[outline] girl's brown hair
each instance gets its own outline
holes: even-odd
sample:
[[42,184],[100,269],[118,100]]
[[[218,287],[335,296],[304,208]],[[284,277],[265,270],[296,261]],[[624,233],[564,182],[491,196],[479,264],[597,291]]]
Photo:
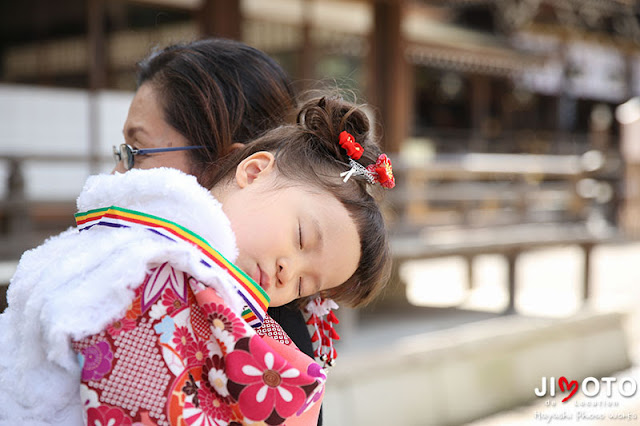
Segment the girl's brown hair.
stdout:
[[361,178],[354,177],[343,183],[340,173],[349,170],[349,157],[339,144],[339,136],[342,131],[348,131],[364,149],[364,155],[357,161],[365,166],[375,163],[381,151],[373,139],[368,118],[362,108],[341,99],[322,98],[310,100],[299,109],[296,125],[285,125],[270,131],[244,148],[234,152],[206,171],[203,176],[209,188],[217,184],[225,184],[243,159],[257,152],[268,151],[274,154],[277,168],[283,177],[300,185],[308,185],[331,193],[343,204],[356,224],[360,238],[361,256],[356,272],[344,284],[321,293],[325,296],[353,307],[362,306],[370,302],[381,290],[388,279],[390,268],[390,257],[385,224],[379,207],[372,194],[373,186]]

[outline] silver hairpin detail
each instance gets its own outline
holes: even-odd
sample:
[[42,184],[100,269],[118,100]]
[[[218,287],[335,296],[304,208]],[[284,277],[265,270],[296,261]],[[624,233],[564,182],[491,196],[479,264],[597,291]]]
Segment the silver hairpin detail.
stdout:
[[343,177],[343,182],[347,182],[352,176],[363,176],[369,183],[373,184],[375,181],[373,174],[362,165],[354,160],[350,158],[349,163],[350,169],[347,171],[341,173],[339,177]]

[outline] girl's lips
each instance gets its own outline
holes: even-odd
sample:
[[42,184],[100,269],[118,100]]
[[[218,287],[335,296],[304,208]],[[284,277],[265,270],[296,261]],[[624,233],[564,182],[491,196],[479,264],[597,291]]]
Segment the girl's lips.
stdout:
[[250,276],[253,281],[260,285],[261,270],[259,266],[260,265],[256,265],[256,269],[255,270]]
[[256,273],[252,277],[265,291],[269,289],[270,283],[270,279],[268,275],[261,269],[259,265],[257,265],[257,269]]
[[260,272],[260,284],[262,288],[266,291],[269,289],[270,285],[270,278],[258,265],[258,268]]

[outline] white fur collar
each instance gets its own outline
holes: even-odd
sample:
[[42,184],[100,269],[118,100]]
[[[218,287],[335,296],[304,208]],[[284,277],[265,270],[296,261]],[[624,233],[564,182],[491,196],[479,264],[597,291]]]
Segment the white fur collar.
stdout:
[[[237,256],[235,237],[231,229],[229,220],[223,212],[221,205],[206,189],[199,185],[195,177],[171,168],[157,168],[145,170],[135,169],[123,173],[95,175],[88,178],[77,201],[78,212],[100,208],[109,207],[113,205],[154,215],[177,223],[200,235],[229,260],[233,262]],[[212,226],[213,222],[218,226]]]
[[[172,244],[145,229],[121,228],[115,233],[112,228],[96,227],[84,232],[70,229],[23,255],[8,291],[9,306],[0,317],[0,425],[11,424],[82,425],[79,389],[79,365],[69,342],[101,331],[111,322],[122,315],[133,298],[135,288],[143,279],[149,268],[166,262],[216,289],[233,311],[241,312],[244,304],[228,274],[220,268],[208,267],[201,262],[201,252],[191,244]],[[175,170],[165,169],[133,170],[123,174],[93,176],[88,179],[76,203],[80,211],[116,206],[162,217],[177,223],[200,235],[231,262],[235,261],[237,254],[234,235],[218,201],[192,177]]]

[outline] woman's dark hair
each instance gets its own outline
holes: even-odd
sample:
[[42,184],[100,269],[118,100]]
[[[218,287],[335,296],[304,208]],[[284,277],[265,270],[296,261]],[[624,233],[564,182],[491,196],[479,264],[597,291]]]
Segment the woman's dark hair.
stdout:
[[345,207],[356,225],[360,239],[361,254],[359,264],[353,276],[340,286],[324,291],[322,295],[354,307],[363,306],[372,300],[380,291],[388,279],[390,271],[390,258],[386,228],[381,211],[372,193],[376,189],[361,177],[352,177],[345,184],[339,174],[349,169],[349,157],[339,144],[339,136],[342,131],[348,131],[365,150],[358,162],[365,166],[375,163],[380,153],[380,149],[373,139],[368,118],[362,108],[341,99],[324,98],[309,100],[299,110],[296,124],[285,125],[270,131],[240,150],[235,151],[204,173],[210,188],[217,184],[226,184],[233,175],[238,164],[245,158],[257,152],[268,151],[274,153],[277,171],[286,179],[285,186],[291,183],[318,188],[334,195]]
[[296,105],[295,96],[288,77],[281,67],[266,54],[241,42],[224,39],[204,39],[199,41],[169,46],[152,53],[138,64],[137,85],[150,83],[157,92],[167,122],[188,140],[191,145],[203,145],[206,149],[189,151],[193,164],[192,173],[199,177],[208,164],[218,161],[233,143],[247,143],[268,130],[284,124]]

